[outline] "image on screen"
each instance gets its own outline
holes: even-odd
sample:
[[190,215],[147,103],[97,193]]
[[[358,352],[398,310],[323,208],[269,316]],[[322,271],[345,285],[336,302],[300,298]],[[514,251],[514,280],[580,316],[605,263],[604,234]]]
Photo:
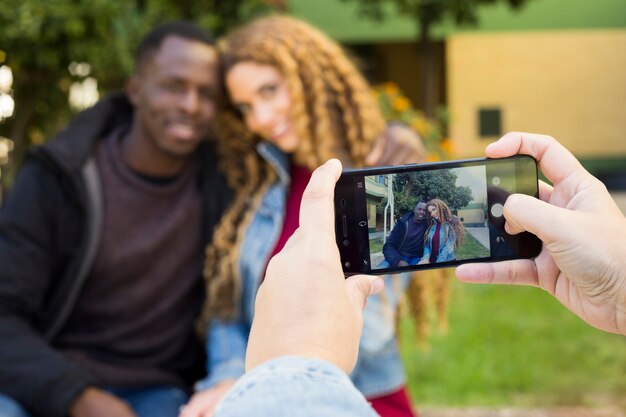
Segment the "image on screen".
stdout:
[[437,263],[468,259],[477,259],[490,257],[490,227],[488,219],[487,176],[484,164],[457,168],[367,176],[365,182],[370,260],[371,269],[393,268],[412,265]]

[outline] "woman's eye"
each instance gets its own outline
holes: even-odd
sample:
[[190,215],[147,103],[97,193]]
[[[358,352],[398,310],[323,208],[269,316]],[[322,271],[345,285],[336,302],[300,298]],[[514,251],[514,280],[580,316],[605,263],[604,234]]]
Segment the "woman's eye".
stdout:
[[264,98],[268,98],[274,95],[274,94],[277,90],[277,85],[273,84],[268,84],[270,85],[263,86],[260,91],[261,94]]

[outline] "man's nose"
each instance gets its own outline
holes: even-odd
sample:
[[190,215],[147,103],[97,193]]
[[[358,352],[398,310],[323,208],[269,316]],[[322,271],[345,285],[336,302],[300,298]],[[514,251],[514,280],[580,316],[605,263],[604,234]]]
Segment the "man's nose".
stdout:
[[188,113],[194,113],[198,111],[199,105],[199,100],[198,93],[193,90],[187,90],[181,98],[179,105],[183,109]]

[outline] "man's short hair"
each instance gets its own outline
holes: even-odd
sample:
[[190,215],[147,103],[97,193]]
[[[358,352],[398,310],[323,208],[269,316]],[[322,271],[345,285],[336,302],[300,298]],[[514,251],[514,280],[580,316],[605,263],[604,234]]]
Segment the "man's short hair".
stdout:
[[189,21],[172,21],[157,26],[148,33],[141,41],[136,51],[134,63],[135,67],[135,71],[138,71],[153,54],[159,49],[166,38],[172,36],[177,36],[186,39],[203,43],[210,46],[215,46],[215,39],[211,33],[194,23]]
[[414,207],[414,211],[416,211],[418,207],[418,205],[423,204],[425,206],[426,206],[426,202],[424,200],[420,199],[418,199],[415,204]]

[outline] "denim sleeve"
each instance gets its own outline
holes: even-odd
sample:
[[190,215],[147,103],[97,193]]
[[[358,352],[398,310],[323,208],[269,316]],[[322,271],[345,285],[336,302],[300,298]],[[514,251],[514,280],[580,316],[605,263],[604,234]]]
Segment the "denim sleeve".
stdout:
[[437,258],[437,262],[449,261],[456,258],[455,250],[454,246],[456,241],[456,234],[452,227],[448,226],[448,234],[447,239],[444,243],[444,245],[439,254]]
[[424,246],[423,255],[420,261],[424,261],[424,260],[428,261],[430,257],[431,253],[431,239],[429,239],[428,242],[428,244]]
[[249,328],[243,320],[225,321],[227,320],[213,320],[210,324],[207,331],[206,345],[207,353],[207,377],[197,382],[194,387],[195,391],[200,391],[210,388],[214,385],[228,379],[236,379],[240,377],[244,374],[245,366],[245,354],[249,332]]
[[376,417],[376,413],[362,395],[354,386],[345,373],[335,366],[323,360],[298,357],[281,357],[262,364],[239,380],[235,386],[228,392],[216,409],[213,417],[242,417],[246,416],[296,417],[323,416],[346,417]]

